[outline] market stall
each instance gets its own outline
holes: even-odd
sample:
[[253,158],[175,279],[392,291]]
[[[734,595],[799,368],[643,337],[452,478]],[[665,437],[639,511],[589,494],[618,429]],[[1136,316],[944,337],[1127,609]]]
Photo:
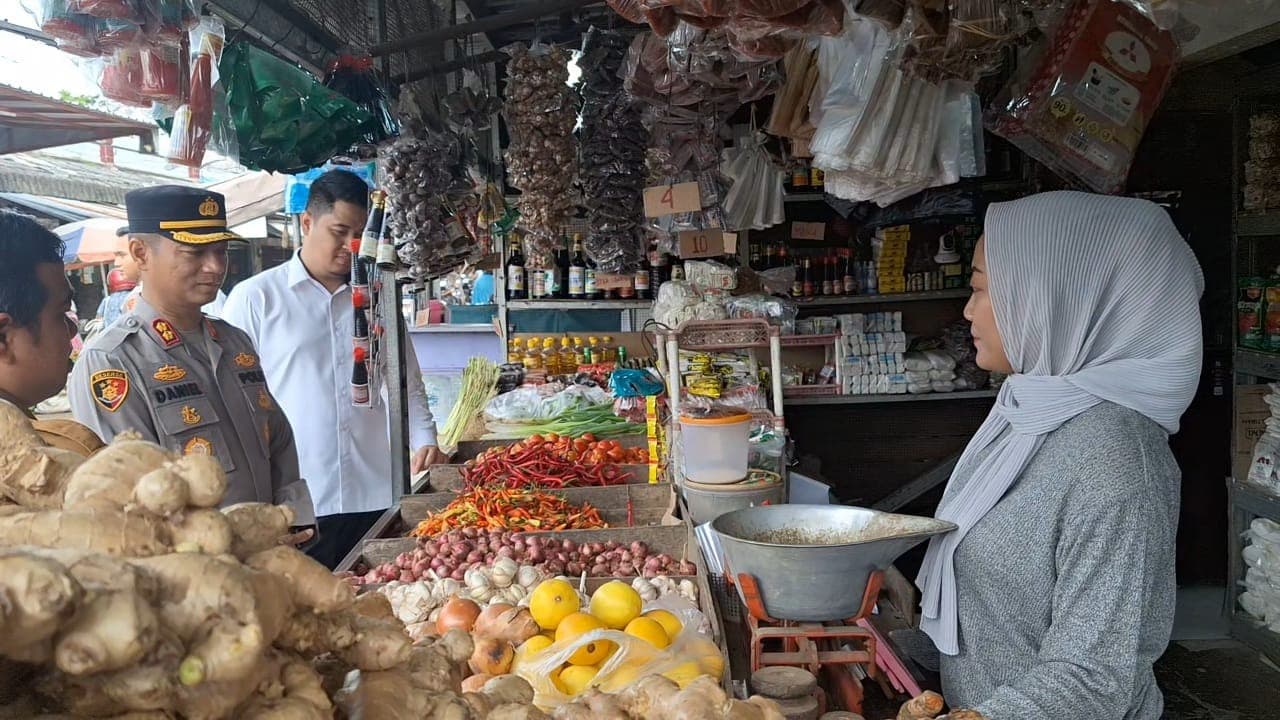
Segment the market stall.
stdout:
[[[79,672],[60,653],[36,658],[54,678],[30,701],[78,714],[105,694],[116,709],[177,711],[184,717],[246,717],[295,704],[320,717],[593,717],[849,718],[879,712],[913,720],[938,716],[946,707],[888,634],[909,625],[916,601],[893,563],[954,523],[895,513],[945,483],[963,445],[997,395],[1003,378],[980,369],[963,309],[986,204],[1051,186],[1121,191],[1143,135],[1170,82],[1185,24],[1161,2],[920,2],[612,0],[564,23],[584,2],[543,3],[493,16],[458,14],[426,30],[367,38],[367,55],[337,55],[323,80],[281,60],[186,2],[161,3],[157,18],[120,3],[43,3],[43,27],[66,49],[100,59],[104,91],[155,109],[171,123],[171,161],[198,164],[206,150],[232,151],[249,167],[291,173],[288,207],[301,215],[308,181],[333,166],[359,173],[374,189],[365,233],[352,246],[351,400],[390,397],[392,474],[395,501],[339,567],[340,582],[295,553],[255,545],[235,511],[209,512],[219,498],[198,495],[182,461],[155,456],[155,467],[129,466],[130,487],[111,494],[112,522],[128,523],[140,503],[156,536],[100,549],[138,585],[175,583],[220,551],[237,555],[233,580],[259,651],[229,669],[215,652],[224,638],[202,629],[210,604],[174,609],[141,592],[128,609],[170,631]],[[422,370],[439,402],[439,444],[451,460],[409,477],[406,379]],[[79,583],[64,604],[118,601],[123,590],[80,575],[76,560],[44,550],[16,557]],[[795,504],[798,455],[820,456],[838,498],[871,507]],[[120,698],[140,657],[169,683],[136,708]],[[191,500],[153,508],[140,494],[155,474],[184,476]],[[447,41],[422,71],[397,54],[425,39]],[[10,500],[69,516],[81,511],[68,488],[66,501]],[[63,635],[50,619],[4,657]],[[264,595],[284,577],[292,605],[277,617]],[[1239,603],[1269,618],[1271,597],[1251,586]],[[1268,207],[1266,163],[1253,167],[1258,207]],[[1275,542],[1271,526],[1253,525],[1251,547]],[[225,549],[186,525],[217,524]],[[54,531],[38,545],[80,548]],[[410,343],[423,367],[405,367]],[[59,527],[63,516],[26,519]]]

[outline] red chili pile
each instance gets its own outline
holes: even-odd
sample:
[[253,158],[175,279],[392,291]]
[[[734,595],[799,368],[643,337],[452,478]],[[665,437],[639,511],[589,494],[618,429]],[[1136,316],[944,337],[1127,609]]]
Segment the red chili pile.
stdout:
[[615,464],[639,457],[620,447],[616,441],[603,440],[597,441],[586,436],[576,439],[553,435],[545,437],[534,435],[524,441],[507,446],[491,448],[463,466],[462,475],[467,487],[530,488],[556,489],[569,487],[617,485],[626,483],[630,476]]

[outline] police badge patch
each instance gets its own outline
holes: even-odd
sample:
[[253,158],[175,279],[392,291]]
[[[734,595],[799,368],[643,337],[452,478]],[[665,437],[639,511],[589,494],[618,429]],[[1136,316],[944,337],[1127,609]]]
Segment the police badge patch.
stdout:
[[109,412],[116,412],[128,396],[130,383],[127,373],[122,370],[112,369],[95,372],[90,376],[91,394],[98,405]]

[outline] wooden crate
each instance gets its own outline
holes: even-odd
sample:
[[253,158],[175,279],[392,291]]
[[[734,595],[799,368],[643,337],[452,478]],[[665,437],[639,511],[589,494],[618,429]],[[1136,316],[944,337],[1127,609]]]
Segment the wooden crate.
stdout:
[[[448,464],[446,465],[436,465],[429,468],[425,481],[414,488],[415,493],[440,492],[461,492],[464,486],[462,475],[463,464]],[[621,471],[630,474],[627,484],[648,484],[649,471],[650,465],[624,465],[618,466]]]
[[[589,503],[600,511],[603,519],[613,528],[627,528],[627,502],[631,500],[631,512],[637,530],[647,526],[674,525],[680,523],[674,516],[676,497],[671,483],[656,484],[635,484],[603,487],[571,488],[551,492],[575,504]],[[366,547],[373,541],[393,542],[402,541],[400,550],[390,553],[391,560],[405,549],[412,549],[415,539],[406,535],[431,512],[441,509],[458,496],[453,493],[432,493],[402,496],[400,506],[388,509],[372,527],[362,540],[337,567],[338,571],[353,570],[361,561]],[[380,559],[370,563],[376,565],[387,560]],[[567,531],[572,532],[596,532],[592,531]]]

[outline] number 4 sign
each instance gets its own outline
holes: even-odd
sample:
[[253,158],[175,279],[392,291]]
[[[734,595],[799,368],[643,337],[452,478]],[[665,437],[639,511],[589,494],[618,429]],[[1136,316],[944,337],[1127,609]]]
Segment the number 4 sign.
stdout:
[[649,217],[659,217],[681,213],[696,212],[702,209],[698,182],[687,182],[671,185],[652,186],[645,189],[643,195],[645,215]]

